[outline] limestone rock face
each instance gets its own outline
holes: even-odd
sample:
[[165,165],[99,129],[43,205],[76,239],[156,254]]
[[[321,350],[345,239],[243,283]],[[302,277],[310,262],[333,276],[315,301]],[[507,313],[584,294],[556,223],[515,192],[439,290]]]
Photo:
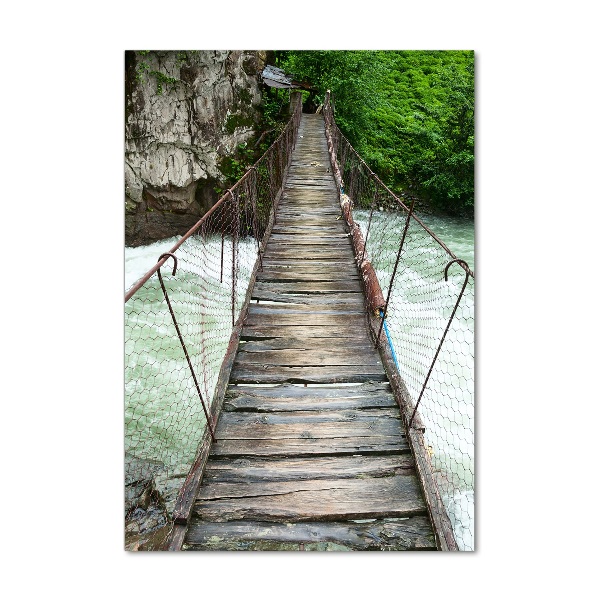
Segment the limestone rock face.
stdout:
[[135,246],[186,232],[218,199],[213,188],[226,178],[218,167],[223,158],[233,155],[239,145],[254,137],[260,117],[259,106],[261,99],[258,76],[266,63],[267,53],[260,51],[132,51],[126,53],[125,78],[126,95],[125,122],[125,215],[126,245]]

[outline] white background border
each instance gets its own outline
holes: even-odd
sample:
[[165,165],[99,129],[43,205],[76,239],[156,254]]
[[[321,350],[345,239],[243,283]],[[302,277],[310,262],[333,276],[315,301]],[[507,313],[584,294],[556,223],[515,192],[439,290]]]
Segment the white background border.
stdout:
[[[118,6],[69,2],[14,4],[4,8],[2,111],[3,186],[3,436],[4,588],[18,598],[173,598],[183,592],[192,597],[233,598],[407,598],[590,597],[597,537],[594,444],[598,412],[597,357],[598,321],[596,228],[598,221],[598,59],[593,2],[516,2],[328,3],[222,2],[213,7],[200,2],[163,3],[151,0]],[[476,273],[477,311],[477,413],[476,553],[447,556],[428,554],[348,555],[205,553],[182,556],[126,553],[122,550],[123,270],[123,187],[124,49],[224,49],[474,49],[476,53],[477,119]]]

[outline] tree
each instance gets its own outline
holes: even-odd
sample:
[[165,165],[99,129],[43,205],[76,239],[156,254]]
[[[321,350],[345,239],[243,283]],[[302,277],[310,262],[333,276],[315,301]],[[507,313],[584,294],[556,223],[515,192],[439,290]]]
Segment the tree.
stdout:
[[353,145],[375,172],[396,192],[407,188],[428,201],[432,207],[453,214],[472,214],[474,205],[474,58],[471,51],[287,51],[278,53],[282,68],[300,78],[308,78],[319,91],[321,102],[326,89],[334,94],[337,124]]

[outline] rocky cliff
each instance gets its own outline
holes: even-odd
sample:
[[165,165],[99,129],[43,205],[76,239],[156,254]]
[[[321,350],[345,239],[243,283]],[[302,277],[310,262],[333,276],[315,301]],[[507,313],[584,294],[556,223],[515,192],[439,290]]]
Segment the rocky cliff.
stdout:
[[125,80],[126,95],[125,118],[125,215],[126,245],[135,246],[186,232],[218,198],[214,188],[226,179],[222,166],[225,159],[234,155],[239,146],[255,135],[260,118],[260,101],[259,74],[266,63],[267,53],[259,51],[126,51]]

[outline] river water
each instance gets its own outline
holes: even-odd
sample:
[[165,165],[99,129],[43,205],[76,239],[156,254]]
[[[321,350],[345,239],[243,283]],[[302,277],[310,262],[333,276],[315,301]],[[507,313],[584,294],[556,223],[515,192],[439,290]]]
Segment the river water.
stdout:
[[[182,471],[193,462],[206,421],[190,371],[156,273],[132,297],[125,305],[125,449],[128,456],[158,463],[168,470]],[[221,365],[232,331],[232,237],[219,235],[191,236],[177,251],[178,265],[176,276],[172,275],[172,259],[168,260],[161,272],[203,399],[210,405]],[[180,237],[174,237],[145,246],[125,249],[125,288],[128,289],[156,263],[159,256],[173,247]],[[251,271],[257,256],[255,239],[242,237],[238,242],[236,256],[236,319],[244,300]],[[140,477],[138,461],[129,460],[125,469],[134,468],[131,478]]]
[[[474,299],[472,294],[466,294],[461,303],[461,317],[454,320],[436,364],[443,367],[434,369],[419,410],[426,427],[426,442],[431,452],[433,462],[447,483],[443,497],[460,547],[466,550],[474,549],[474,343]],[[146,457],[148,440],[140,440],[149,426],[158,441],[153,458],[171,466],[191,463],[198,440],[191,432],[203,430],[204,416],[198,408],[193,388],[184,390],[184,404],[190,407],[180,419],[179,428],[185,435],[175,436],[160,424],[173,421],[173,405],[182,402],[182,381],[189,378],[177,338],[157,343],[156,332],[171,326],[162,295],[155,281],[151,300],[153,305],[147,313],[138,315],[126,305],[126,355],[129,363],[133,344],[128,335],[137,327],[137,320],[147,320],[150,313],[155,315],[153,323],[146,323],[147,339],[141,339],[138,332],[135,336],[135,361],[143,366],[126,367],[126,446],[146,443]],[[410,285],[421,276],[417,269],[407,269],[399,273],[394,289],[402,290],[403,280],[407,288],[407,298],[402,298],[402,292],[391,300],[389,325],[391,342],[396,347],[400,371],[414,400],[418,397],[423,368],[430,357],[415,368],[414,360],[405,360],[400,349],[412,338],[420,335],[419,328],[423,318],[434,319],[443,332],[450,308],[431,306],[410,296]],[[459,257],[466,260],[474,271],[474,221],[435,216],[421,216],[422,221]],[[154,264],[160,254],[169,250],[179,238],[175,237],[145,246],[125,249],[125,289],[129,288]],[[158,393],[150,388],[143,391],[144,407],[138,406],[136,401],[141,378],[146,375],[144,370],[161,379]],[[394,330],[393,310],[401,311],[404,300],[420,311],[410,320]],[[217,340],[209,335],[213,345],[213,371],[218,372],[218,353],[224,354],[231,327],[221,332]],[[389,228],[390,218],[386,213],[375,213],[372,222],[372,239],[376,238],[376,232]],[[166,350],[174,364],[169,372],[158,376],[157,369],[165,350],[164,343],[170,347]],[[216,378],[216,372],[201,381],[204,395],[210,399]],[[365,211],[355,211],[355,218],[365,232],[369,213]],[[392,265],[387,262],[377,276],[383,281],[389,281]],[[462,280],[460,273],[449,279],[457,296]],[[166,315],[167,321],[159,324],[156,320],[159,314]],[[248,242],[248,254],[255,258],[252,242]],[[223,280],[223,294],[226,295],[230,280]],[[205,243],[220,247],[219,238]],[[450,356],[452,352],[459,355],[459,365]],[[389,238],[396,244],[399,238],[397,233]],[[439,274],[439,285],[443,285],[443,275]],[[217,273],[210,275],[218,280]]]

